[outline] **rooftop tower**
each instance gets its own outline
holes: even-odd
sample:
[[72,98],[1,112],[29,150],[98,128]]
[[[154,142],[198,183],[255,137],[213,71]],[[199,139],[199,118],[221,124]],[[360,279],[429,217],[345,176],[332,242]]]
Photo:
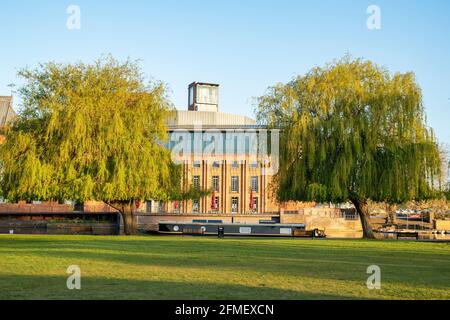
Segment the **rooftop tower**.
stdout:
[[189,85],[188,93],[189,91],[188,104],[188,111],[196,111],[219,112],[219,85],[217,84],[197,82],[194,82]]

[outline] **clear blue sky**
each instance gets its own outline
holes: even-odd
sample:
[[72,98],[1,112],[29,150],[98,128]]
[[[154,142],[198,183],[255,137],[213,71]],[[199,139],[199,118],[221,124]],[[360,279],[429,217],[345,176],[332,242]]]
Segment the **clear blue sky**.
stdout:
[[[15,76],[18,69],[51,60],[62,62],[91,61],[108,52],[120,59],[142,59],[142,66],[147,75],[168,83],[172,91],[171,98],[178,108],[187,108],[187,85],[194,80],[221,83],[221,111],[253,116],[252,97],[262,95],[267,87],[278,82],[287,82],[295,75],[304,73],[311,68],[341,57],[347,52],[356,57],[371,59],[395,72],[414,71],[423,90],[429,125],[435,129],[440,142],[450,143],[450,1],[372,0],[287,1],[221,0],[148,1],[140,0],[74,0],[70,1],[52,0],[2,0],[0,8],[0,95],[9,94],[8,82],[21,83]],[[81,30],[66,29],[67,7],[72,4],[78,5],[81,10]],[[367,7],[374,4],[381,8],[381,30],[370,30],[366,27]]]

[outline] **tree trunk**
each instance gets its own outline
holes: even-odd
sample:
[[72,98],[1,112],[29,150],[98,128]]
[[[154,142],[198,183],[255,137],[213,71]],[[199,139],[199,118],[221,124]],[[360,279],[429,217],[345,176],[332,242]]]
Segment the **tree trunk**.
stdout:
[[127,235],[133,235],[137,233],[137,229],[135,224],[134,207],[134,202],[131,203],[123,206],[122,206],[120,211],[123,219],[124,227],[124,233]]
[[108,205],[114,209],[120,212],[123,221],[124,229],[124,233],[127,235],[132,235],[137,234],[137,228],[136,226],[134,213],[135,207],[135,201],[131,201],[126,203],[121,201],[117,201],[115,202],[104,202]]
[[363,238],[368,239],[375,239],[374,233],[373,232],[369,214],[367,202],[362,200],[356,199],[350,199],[350,200],[354,205],[356,210],[359,215],[361,222],[363,230]]

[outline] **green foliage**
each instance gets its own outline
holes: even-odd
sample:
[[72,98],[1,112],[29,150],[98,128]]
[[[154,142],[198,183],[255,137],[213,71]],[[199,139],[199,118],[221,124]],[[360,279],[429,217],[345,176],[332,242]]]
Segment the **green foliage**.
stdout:
[[447,200],[450,200],[450,190],[448,190],[444,192],[444,195]]
[[399,203],[409,200],[421,200],[435,197],[439,188],[440,164],[439,151],[433,132],[426,124],[421,92],[413,73],[393,74],[371,62],[347,57],[322,68],[316,68],[284,85],[279,84],[269,90],[267,94],[259,99],[257,113],[258,121],[269,126],[282,128],[280,147],[280,168],[277,179],[279,200],[321,201],[342,202],[352,199],[369,199],[394,203]]
[[181,188],[172,192],[170,198],[170,200],[176,200],[181,201],[186,200],[190,200],[195,199],[193,200],[198,200],[211,194],[212,193],[208,190],[204,190],[196,188],[191,185],[186,191],[182,191]]
[[14,126],[7,132],[6,141],[0,148],[2,171],[0,185],[3,196],[11,200],[58,200],[71,199],[79,201],[92,200],[103,200],[109,202],[122,202],[148,198],[163,199],[168,198],[173,184],[180,185],[177,167],[171,162],[170,153],[163,145],[167,138],[166,119],[172,107],[167,98],[165,86],[159,82],[145,84],[138,63],[131,61],[121,63],[110,57],[91,64],[66,64],[46,63],[33,70],[23,70],[18,73],[26,82],[20,91],[23,103],[23,110]]
[[162,200],[180,201],[186,200],[190,200],[194,199],[197,200],[210,194],[210,190],[205,190],[198,188],[196,188],[192,185],[184,189],[181,182],[180,184],[180,178],[182,174],[182,167],[171,162],[170,169],[172,173],[170,177],[171,181],[170,182],[170,193],[166,194],[167,195]]

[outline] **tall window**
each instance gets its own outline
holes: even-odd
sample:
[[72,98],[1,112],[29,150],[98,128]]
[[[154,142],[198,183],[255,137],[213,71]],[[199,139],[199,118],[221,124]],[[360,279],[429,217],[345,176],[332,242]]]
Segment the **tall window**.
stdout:
[[146,204],[146,212],[148,213],[152,213],[152,207],[153,205],[151,200],[149,201],[147,201]]
[[212,187],[213,191],[219,192],[219,176],[213,176],[212,179]]
[[253,209],[252,207],[253,212],[257,212],[258,210],[258,197],[254,197],[253,200]]
[[198,213],[199,211],[200,206],[199,205],[199,201],[198,199],[194,199],[193,202],[193,206],[192,210],[194,213]]
[[197,86],[197,99],[199,103],[214,104],[218,104],[218,89],[217,87],[207,86],[199,86],[201,85]]
[[238,197],[232,197],[231,200],[231,212],[233,213],[237,213],[238,211],[239,200]]
[[163,201],[159,201],[158,206],[158,212],[164,212],[165,210],[164,206],[164,202]]
[[194,189],[200,189],[200,176],[193,176],[193,185]]
[[257,193],[258,191],[258,176],[252,176],[251,179],[251,191],[252,191]]
[[239,192],[239,177],[237,176],[232,176],[231,179],[231,192]]
[[211,208],[212,210],[212,212],[218,212],[220,208],[219,207],[219,198],[217,195],[214,200],[215,206]]

